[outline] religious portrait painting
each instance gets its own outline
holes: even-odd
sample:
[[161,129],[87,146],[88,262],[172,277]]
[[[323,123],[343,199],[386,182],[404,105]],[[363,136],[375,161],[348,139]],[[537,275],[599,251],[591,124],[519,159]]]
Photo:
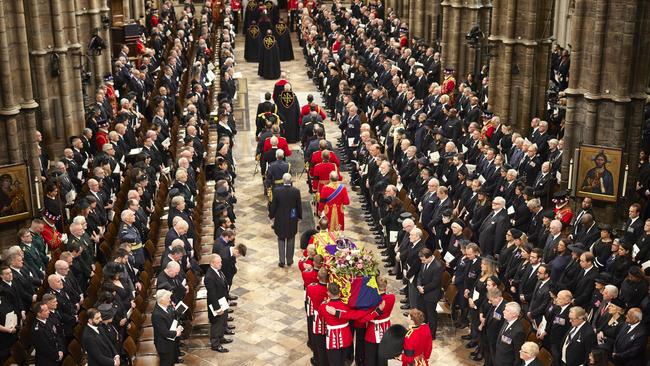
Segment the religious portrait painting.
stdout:
[[30,184],[28,172],[26,164],[17,164],[0,167],[0,223],[6,223],[25,219],[31,217],[31,205]]
[[580,149],[580,153],[576,184],[577,197],[589,197],[596,200],[615,202],[619,194],[619,187],[622,162],[622,150],[600,146],[582,145]]

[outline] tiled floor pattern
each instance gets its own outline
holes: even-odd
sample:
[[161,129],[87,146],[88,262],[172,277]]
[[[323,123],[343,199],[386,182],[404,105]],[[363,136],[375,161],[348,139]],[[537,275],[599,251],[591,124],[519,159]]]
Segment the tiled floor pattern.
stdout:
[[[210,350],[206,326],[197,326],[187,343],[190,349],[185,357],[186,363],[195,365],[246,366],[261,365],[308,366],[311,354],[306,345],[306,322],[303,307],[303,288],[297,266],[286,268],[278,268],[276,239],[266,214],[266,198],[263,194],[260,174],[252,175],[256,163],[254,158],[255,140],[254,131],[240,131],[236,137],[234,153],[237,165],[236,195],[239,201],[236,206],[238,241],[246,244],[249,248],[248,255],[238,261],[238,272],[235,278],[232,293],[239,296],[238,304],[233,315],[236,332],[233,343],[227,345],[230,353],[220,354]],[[468,360],[464,344],[458,339],[462,332],[453,333],[447,322],[443,320],[438,333],[438,340],[434,342],[434,350],[431,360],[431,365],[476,364]],[[257,65],[243,62],[243,41],[237,49],[238,70],[247,79],[249,115],[254,116],[261,94],[272,89],[275,81],[263,80],[256,75]],[[307,77],[305,64],[298,45],[294,38],[295,61],[281,63],[302,104],[306,103],[306,94],[312,92],[318,94],[312,81]],[[363,243],[376,249],[363,217],[357,194],[349,190],[352,202],[346,213],[346,235],[358,243]],[[328,139],[334,142],[340,134],[335,124],[326,121]],[[304,201],[309,198],[304,174],[300,180],[296,179],[295,186],[301,189]],[[406,320],[396,305],[392,318],[393,322],[406,325]],[[401,284],[391,276],[390,290],[396,294]],[[298,146],[292,146],[294,154],[298,153]],[[344,181],[350,181],[347,173]],[[297,249],[296,260],[300,254]]]

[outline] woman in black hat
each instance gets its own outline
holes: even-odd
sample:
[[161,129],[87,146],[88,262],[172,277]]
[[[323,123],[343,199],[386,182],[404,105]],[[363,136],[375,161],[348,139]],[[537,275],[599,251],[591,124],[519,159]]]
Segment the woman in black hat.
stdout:
[[[443,258],[447,264],[447,267],[451,269],[455,268],[458,261],[463,255],[461,248],[461,243],[467,243],[468,241],[464,235],[465,223],[459,219],[451,221],[450,228],[450,234],[446,241],[441,241],[441,245],[443,250]],[[448,254],[454,257],[453,259],[447,255]]]
[[521,242],[521,238],[523,234],[521,231],[515,228],[510,228],[506,233],[506,244],[501,250],[499,254],[498,262],[499,276],[503,280],[505,276],[507,267],[509,262],[512,257],[514,252],[517,250],[518,246],[517,244]]
[[[515,235],[512,235],[511,240],[513,242],[514,248],[506,265],[505,270],[501,273],[500,271],[500,278],[504,283],[508,284],[512,281],[516,274],[518,269],[521,267],[523,262],[525,261],[524,246],[526,243],[526,235],[515,229],[511,229],[509,232]],[[508,239],[508,236],[505,237]],[[515,230],[514,232],[511,230]]]
[[614,298],[609,303],[606,309],[609,318],[607,322],[603,322],[600,326],[596,328],[597,340],[599,347],[605,349],[610,353],[613,348],[614,342],[618,334],[625,325],[625,321],[624,314],[626,305],[624,301],[619,298]]
[[643,298],[648,291],[648,280],[639,266],[633,266],[629,268],[627,277],[620,286],[619,298],[625,302],[628,309],[634,307],[639,307]]
[[611,250],[613,240],[612,233],[612,228],[610,224],[606,224],[599,225],[600,234],[600,238],[594,242],[590,248],[590,250],[594,255],[594,265],[600,270],[604,268],[607,260],[611,254]]
[[626,243],[622,243],[618,248],[617,255],[611,268],[611,274],[613,278],[613,284],[620,288],[621,283],[625,280],[628,275],[628,271],[633,264],[632,260],[631,255],[632,246]]

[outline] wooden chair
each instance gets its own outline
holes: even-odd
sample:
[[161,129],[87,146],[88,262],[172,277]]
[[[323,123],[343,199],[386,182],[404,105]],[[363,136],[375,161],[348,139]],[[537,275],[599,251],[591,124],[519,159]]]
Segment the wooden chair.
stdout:
[[4,360],[3,366],[15,366],[19,365],[14,358],[10,356],[5,362]]
[[82,360],[83,354],[81,346],[79,342],[75,339],[73,339],[70,343],[68,347],[69,355],[74,359],[76,364],[80,365]]
[[72,356],[69,355],[65,357],[63,361],[62,366],[77,366],[77,364]]
[[132,360],[136,357],[137,351],[137,346],[133,338],[129,336],[130,337],[127,337],[123,344],[124,349],[131,359]]
[[551,366],[553,362],[552,356],[551,355],[549,351],[544,348],[540,348],[540,351],[537,357],[540,361],[542,365],[543,366]]
[[21,365],[25,363],[27,359],[28,355],[23,345],[20,341],[16,341],[11,348],[11,356],[13,357],[17,364]]
[[449,316],[450,323],[455,335],[456,331],[456,327],[453,326],[453,308],[457,292],[457,288],[453,283],[445,289],[443,297],[443,301],[438,302],[436,309],[437,313],[447,315]]

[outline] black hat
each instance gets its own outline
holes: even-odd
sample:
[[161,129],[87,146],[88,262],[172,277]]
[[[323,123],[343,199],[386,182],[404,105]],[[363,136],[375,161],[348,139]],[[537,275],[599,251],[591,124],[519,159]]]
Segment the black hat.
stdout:
[[454,72],[454,68],[452,67],[447,67],[444,69],[444,73],[447,74],[452,74]]
[[427,157],[420,157],[417,162],[420,164],[424,165],[428,165],[429,163],[429,159],[428,161]]
[[640,267],[636,266],[629,267],[628,274],[636,277],[641,277],[643,273]]
[[513,239],[519,239],[522,237],[523,233],[521,230],[514,228],[513,228],[509,230]]
[[443,211],[442,212],[442,216],[448,217],[452,216],[453,213],[451,208],[448,208]]
[[104,321],[115,318],[116,311],[114,307],[110,304],[102,304],[98,306],[97,311],[98,309],[101,315],[101,319]]
[[496,275],[492,275],[488,278],[493,282],[494,282],[497,287],[501,285],[502,283],[498,276]]
[[424,126],[427,127],[432,128],[434,124],[434,121],[431,119],[427,118],[423,123]]
[[[532,188],[533,187],[525,186],[522,193],[527,196],[529,197],[533,197],[534,195],[534,189]],[[525,183],[521,182],[522,185]]]
[[526,186],[524,182],[517,180],[515,183],[515,188],[519,189],[521,192],[527,196],[531,197],[532,195],[530,190],[528,191],[526,191]]
[[553,219],[555,218],[555,214],[554,214],[553,210],[550,209],[543,212],[543,217],[551,219]]
[[214,212],[218,212],[226,210],[227,206],[224,204],[217,204],[214,208]]
[[583,243],[576,243],[575,244],[569,245],[568,248],[570,251],[580,255],[581,254],[587,251]]
[[411,219],[412,218],[412,214],[409,212],[402,212],[399,216],[398,220],[396,220],[400,223],[401,223],[407,219]]
[[488,120],[493,118],[494,114],[492,112],[488,111],[484,111],[482,115],[483,118]]
[[496,264],[498,263],[496,259],[491,255],[487,255],[482,257],[482,261],[491,262],[492,264]]
[[626,309],[627,305],[623,299],[622,301],[622,299],[618,297],[611,300],[610,299],[610,304],[614,305],[624,310]]
[[454,219],[452,223],[455,223],[459,225],[460,227],[464,229],[466,226],[465,222],[463,220],[459,219]]
[[485,190],[482,186],[481,189],[480,187],[477,193],[482,195],[485,196],[489,196],[489,194],[486,189]]
[[398,325],[393,325],[389,328],[387,330],[381,340],[380,345],[378,348],[378,355],[380,360],[386,360],[391,359],[399,355],[403,352],[403,346],[405,335],[407,334],[407,330],[404,326],[397,324]]
[[79,199],[76,205],[76,206],[79,210],[83,210],[88,208],[89,206],[90,208],[90,203],[87,199],[83,198]]
[[612,275],[606,272],[600,272],[595,279],[595,282],[598,283],[607,285],[612,283]]
[[527,243],[523,245],[522,248],[526,253],[531,253],[531,252],[534,248],[532,244],[531,243]]
[[611,234],[613,229],[611,225],[604,223],[602,223],[598,225],[599,230],[607,231]]
[[556,192],[553,196],[553,202],[555,203],[564,202],[562,201],[568,200],[568,192],[563,190]]

